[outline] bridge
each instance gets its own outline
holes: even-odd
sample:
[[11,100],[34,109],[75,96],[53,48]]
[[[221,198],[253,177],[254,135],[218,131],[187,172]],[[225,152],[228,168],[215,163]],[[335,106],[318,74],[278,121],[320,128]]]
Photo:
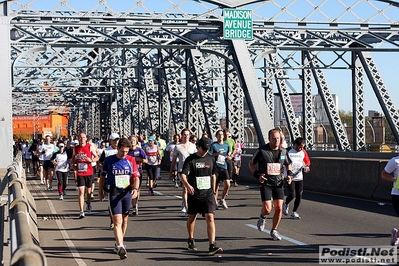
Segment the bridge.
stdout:
[[[330,125],[333,140],[340,151],[366,151],[366,124],[365,105],[366,87],[371,88],[397,143],[399,143],[399,115],[390,94],[395,88],[388,89],[375,59],[381,54],[397,55],[398,50],[398,1],[380,0],[370,1],[360,0],[345,4],[340,1],[327,0],[316,3],[300,0],[287,2],[281,1],[129,1],[119,4],[103,1],[48,1],[38,0],[28,1],[1,1],[1,19],[0,32],[2,36],[0,78],[4,80],[0,114],[1,145],[7,151],[0,155],[0,161],[4,168],[11,162],[12,115],[38,115],[56,111],[69,117],[68,130],[71,135],[83,130],[95,137],[117,131],[123,134],[157,132],[166,138],[188,126],[197,136],[205,131],[211,134],[220,128],[220,117],[222,113],[233,135],[245,140],[245,128],[250,124],[256,132],[254,142],[265,143],[268,130],[283,123],[290,141],[299,136],[304,136],[309,150],[315,149],[315,126]],[[353,128],[350,138],[344,124],[339,117],[338,105],[328,81],[329,72],[344,73],[350,78],[350,83],[340,84],[348,89],[341,97],[352,97]],[[224,35],[224,11],[231,10],[251,10],[251,39],[230,39]],[[293,91],[300,97],[301,109],[299,114],[292,101]],[[324,118],[321,122],[317,108],[321,108]],[[281,115],[276,115],[276,108],[281,108]],[[282,107],[274,104],[277,97]]]

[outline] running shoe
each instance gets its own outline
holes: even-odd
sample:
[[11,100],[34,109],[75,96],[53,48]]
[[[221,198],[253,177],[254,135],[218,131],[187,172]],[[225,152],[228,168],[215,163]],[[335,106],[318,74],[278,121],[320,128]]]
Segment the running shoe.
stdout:
[[221,199],[220,198],[219,203],[224,209],[228,209],[228,206],[225,200],[226,199]]
[[298,213],[296,212],[292,212],[291,214],[291,218],[296,219],[301,219]]
[[154,194],[153,190],[149,189],[148,192],[150,195],[154,196]]
[[63,194],[59,195],[59,199],[62,200],[63,200],[63,195],[61,195]]
[[391,239],[390,244],[393,246],[397,246],[399,245],[398,230],[399,229],[393,228],[391,232]]
[[278,231],[276,230],[272,230],[270,234],[270,235],[272,238],[272,239],[276,241],[281,240],[281,237]]
[[65,190],[63,192],[63,196],[66,196],[67,194]]
[[137,215],[137,211],[136,207],[133,207],[132,210],[132,216],[136,216]]
[[174,187],[177,188],[179,188],[179,186],[177,182],[176,181]]
[[153,185],[153,188],[156,188],[158,184],[157,184],[156,180]]
[[92,210],[92,208],[91,203],[87,203],[86,211],[90,213]]
[[79,219],[85,218],[85,213],[82,211],[81,210],[79,217]]
[[181,204],[181,212],[186,213],[187,211],[187,210],[183,202]]
[[289,209],[289,205],[284,202],[283,205],[282,213],[286,216],[288,215]]
[[266,217],[264,218],[263,219],[262,215],[261,213],[257,222],[257,227],[259,231],[263,231],[265,227],[266,223]]
[[193,251],[198,249],[196,248],[194,239],[188,239],[188,250]]
[[214,255],[218,253],[224,252],[222,251],[224,250],[220,247],[218,247],[214,244],[210,244],[212,245],[209,245],[209,255],[213,256]]
[[94,197],[93,193],[91,193],[90,198],[93,199],[94,199]]
[[119,256],[121,260],[122,258],[122,260],[127,258],[127,252],[125,247],[123,246],[121,248],[120,246],[117,253]]
[[112,230],[114,229],[114,223],[112,222],[111,221],[109,229]]
[[115,242],[114,247],[114,249],[113,250],[116,255],[118,252],[118,246]]

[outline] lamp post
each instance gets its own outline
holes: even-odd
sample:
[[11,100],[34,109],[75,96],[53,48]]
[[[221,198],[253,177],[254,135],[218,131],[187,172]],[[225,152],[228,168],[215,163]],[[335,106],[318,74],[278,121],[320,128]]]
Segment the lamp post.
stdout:
[[373,127],[369,121],[366,122],[369,124],[369,125],[372,131],[373,141],[374,144],[376,140],[375,132]]
[[323,130],[325,133],[325,148],[328,143],[328,133],[326,129],[323,124],[320,124],[320,125],[323,129]]

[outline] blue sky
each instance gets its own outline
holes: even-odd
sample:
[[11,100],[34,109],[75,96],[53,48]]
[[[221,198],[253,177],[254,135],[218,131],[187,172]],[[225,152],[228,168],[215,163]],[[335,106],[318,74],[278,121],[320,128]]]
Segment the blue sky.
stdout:
[[[399,20],[399,8],[387,8],[387,4],[377,1],[347,0],[343,1],[335,0],[298,0],[294,1],[276,0],[271,2],[256,3],[243,8],[254,10],[254,20],[271,19],[282,23],[288,21],[297,21],[304,18],[308,22],[323,22],[335,19],[339,21],[356,22],[362,20],[374,23],[389,23],[393,19]],[[111,10],[107,11],[148,13],[155,12],[189,13],[193,14],[203,13],[217,6],[200,1],[176,0],[108,0],[107,3]],[[372,54],[391,98],[397,110],[399,106],[399,91],[397,79],[399,72],[399,53],[379,53]],[[339,110],[351,111],[352,105],[350,70],[327,70],[324,71],[331,93],[339,95]],[[41,10],[66,10],[73,9],[77,10],[105,11],[104,7],[98,4],[99,0],[65,0],[66,5],[61,4],[59,0],[18,0],[16,6],[20,4],[26,4]],[[380,112],[381,108],[371,88],[367,79],[365,79],[365,110],[375,110]],[[300,92],[300,87],[294,79],[290,83]],[[346,13],[349,6],[353,12]],[[285,12],[281,12],[282,7],[287,7]],[[317,5],[319,12],[314,12]],[[315,87],[314,93],[318,93]],[[350,61],[349,56],[345,57]]]

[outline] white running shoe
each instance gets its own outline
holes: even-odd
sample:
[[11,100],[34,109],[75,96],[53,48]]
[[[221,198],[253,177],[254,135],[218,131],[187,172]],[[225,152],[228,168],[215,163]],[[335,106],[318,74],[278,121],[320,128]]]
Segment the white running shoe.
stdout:
[[298,213],[296,212],[292,212],[291,214],[291,218],[296,219],[301,219]]
[[263,231],[265,227],[266,223],[266,217],[264,218],[263,219],[262,215],[261,213],[257,222],[257,227],[259,231]]
[[282,239],[278,231],[276,230],[272,230],[270,234],[270,235],[274,241],[277,241]]
[[225,200],[226,199],[221,199],[220,198],[219,203],[224,209],[228,209],[228,206]]
[[393,246],[397,246],[399,245],[398,230],[399,229],[393,228],[391,232],[391,239],[390,244]]
[[289,205],[284,202],[283,205],[282,213],[286,216],[288,215],[289,207]]

